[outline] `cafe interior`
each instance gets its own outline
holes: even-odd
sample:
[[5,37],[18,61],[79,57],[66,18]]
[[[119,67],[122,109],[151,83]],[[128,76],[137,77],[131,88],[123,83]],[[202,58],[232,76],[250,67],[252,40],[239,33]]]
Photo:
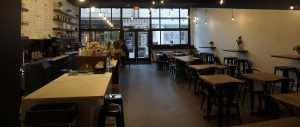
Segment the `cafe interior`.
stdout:
[[[20,0],[22,1],[8,3],[21,8],[11,11],[17,13],[7,17],[6,22],[19,32],[8,32],[2,35],[6,46],[2,47],[3,51],[18,45],[9,52],[1,53],[3,58],[7,58],[8,63],[4,62],[3,68],[14,65],[14,71],[3,71],[5,79],[15,85],[4,85],[4,92],[8,102],[6,114],[11,114],[5,119],[4,126],[39,127],[145,127],[222,127],[226,126],[247,127],[271,126],[276,127],[300,127],[300,65],[300,0],[294,0],[178,0],[113,0],[109,1],[93,0]],[[15,18],[18,22],[8,21]],[[5,6],[5,10],[13,10]]]

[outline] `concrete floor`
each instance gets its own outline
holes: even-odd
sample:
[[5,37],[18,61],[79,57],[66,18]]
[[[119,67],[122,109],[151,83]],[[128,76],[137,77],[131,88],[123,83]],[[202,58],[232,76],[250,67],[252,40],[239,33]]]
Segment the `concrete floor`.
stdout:
[[[124,109],[125,121],[126,127],[213,127],[217,126],[217,119],[212,119],[208,121],[202,119],[206,111],[205,106],[204,106],[203,110],[200,110],[201,100],[202,99],[201,95],[194,95],[193,90],[188,88],[188,81],[182,80],[177,82],[170,78],[167,70],[165,71],[156,71],[156,64],[142,64],[138,65],[131,65],[131,68],[126,67],[120,70],[120,93],[122,93],[124,97]],[[248,97],[244,105],[240,106],[242,119],[243,123],[248,123],[266,120],[270,119],[270,117],[264,115],[258,116],[251,116],[250,113],[249,101]],[[230,119],[230,123],[224,123],[225,126],[239,125],[238,119]],[[284,111],[281,116],[289,116]]]

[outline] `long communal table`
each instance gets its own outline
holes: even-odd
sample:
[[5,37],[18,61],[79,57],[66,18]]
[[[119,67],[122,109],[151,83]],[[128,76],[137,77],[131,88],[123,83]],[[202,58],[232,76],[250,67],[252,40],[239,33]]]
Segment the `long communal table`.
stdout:
[[79,112],[77,120],[77,127],[94,127],[95,125],[99,107],[102,105],[104,96],[110,88],[112,73],[105,73],[103,74],[80,74],[76,76],[68,76],[68,74],[65,74],[32,93],[22,99],[21,109],[22,113],[22,120],[24,120],[25,113],[28,109],[34,105],[42,103],[62,103],[69,102],[78,104]]

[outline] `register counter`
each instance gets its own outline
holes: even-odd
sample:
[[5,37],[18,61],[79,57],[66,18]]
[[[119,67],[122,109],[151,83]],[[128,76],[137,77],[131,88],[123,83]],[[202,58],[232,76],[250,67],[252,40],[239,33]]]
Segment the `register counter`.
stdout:
[[68,76],[68,74],[65,74],[32,93],[22,99],[21,109],[22,117],[23,121],[25,113],[28,109],[34,105],[41,103],[57,103],[61,102],[65,103],[68,102],[77,103],[79,108],[79,112],[77,120],[77,127],[95,127],[96,120],[98,113],[98,108],[103,104],[103,98],[105,94],[110,88],[112,73],[105,73],[103,74],[80,74],[76,76]]

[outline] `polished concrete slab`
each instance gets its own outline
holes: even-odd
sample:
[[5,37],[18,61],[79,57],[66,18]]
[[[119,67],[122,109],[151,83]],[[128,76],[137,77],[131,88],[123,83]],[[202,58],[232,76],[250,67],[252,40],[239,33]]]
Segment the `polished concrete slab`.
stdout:
[[[158,71],[155,64],[141,64],[137,65],[131,65],[131,68],[126,67],[120,70],[120,91],[124,96],[124,103],[125,123],[127,127],[213,127],[217,126],[217,119],[212,119],[208,121],[204,120],[203,117],[205,115],[206,109],[200,110],[201,100],[202,99],[201,95],[195,95],[192,89],[188,89],[188,81],[182,80],[178,82],[175,81],[170,78],[167,70],[165,71]],[[247,99],[244,106],[240,106],[241,110],[241,114],[243,123],[249,123],[258,121],[262,121],[272,119],[269,117],[264,115],[250,116],[250,107],[248,99]],[[238,119],[233,119],[228,123],[224,123],[224,126],[239,125]],[[281,116],[289,116],[286,112]],[[233,113],[236,110],[232,109]]]

